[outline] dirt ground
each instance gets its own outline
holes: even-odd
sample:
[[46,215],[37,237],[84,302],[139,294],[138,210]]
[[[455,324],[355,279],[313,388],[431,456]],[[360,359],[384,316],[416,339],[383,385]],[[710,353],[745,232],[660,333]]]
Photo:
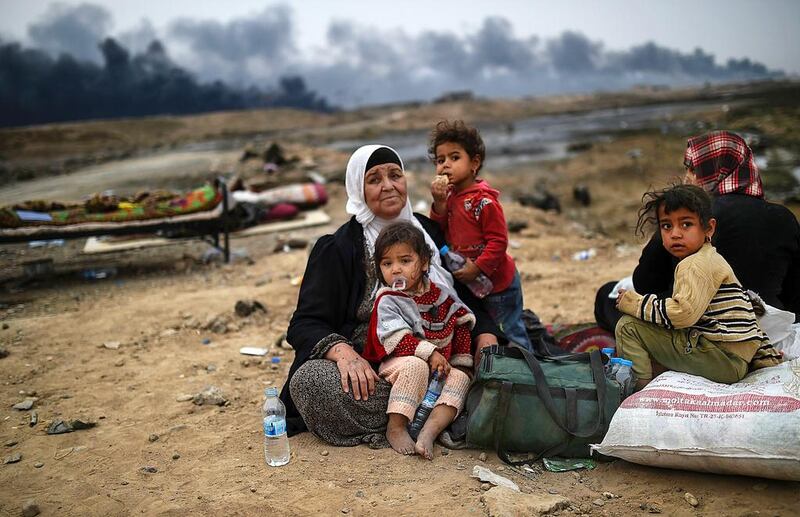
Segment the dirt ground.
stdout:
[[[105,256],[82,256],[83,241],[69,241],[62,247],[33,249],[20,245],[0,247],[0,263],[6,277],[18,276],[23,261],[54,257],[54,275],[31,281],[6,281],[0,297],[0,345],[10,354],[0,360],[0,440],[3,459],[20,455],[19,461],[0,465],[0,515],[20,515],[25,502],[35,501],[43,515],[266,515],[489,515],[481,482],[469,476],[476,464],[513,479],[526,494],[562,494],[570,505],[552,514],[643,515],[658,512],[668,515],[790,516],[800,514],[800,483],[657,469],[616,461],[575,473],[538,472],[527,477],[507,467],[491,452],[483,460],[478,450],[445,451],[437,445],[433,462],[398,455],[390,449],[332,448],[308,433],[291,438],[291,463],[278,469],[264,465],[259,415],[264,387],[283,385],[294,352],[279,343],[295,305],[308,250],[273,253],[277,240],[291,236],[311,240],[334,229],[345,220],[343,186],[331,183],[327,211],[334,219],[329,225],[280,234],[233,239],[232,248],[247,253],[229,265],[202,262],[205,245],[196,241]],[[528,228],[511,235],[511,250],[522,276],[526,304],[548,324],[592,321],[594,295],[598,285],[631,273],[642,245],[630,233],[641,190],[679,173],[682,139],[631,135],[597,146],[569,161],[521,168],[512,174],[486,176],[503,191],[507,219],[528,222]],[[540,180],[565,200],[562,215],[515,204],[513,197]],[[197,405],[183,399],[209,386],[219,387],[229,402],[224,406]],[[55,419],[92,421],[95,428],[48,436],[45,431]],[[591,185],[594,202],[589,210],[569,201],[570,188],[579,182]],[[409,171],[413,200],[424,200],[428,171]],[[234,313],[237,300],[259,300],[268,310],[242,318]],[[94,281],[81,278],[83,268],[116,266],[114,277]],[[240,355],[242,346],[268,347],[265,359]],[[598,253],[588,261],[572,261],[572,253],[592,248]],[[35,396],[31,411],[15,410],[11,406]],[[642,159],[635,162],[625,154],[631,148],[641,149]],[[683,497],[689,491],[700,503],[695,509]],[[29,425],[32,410],[38,414],[38,425]]]
[[[233,240],[233,249],[246,249],[252,263],[242,260],[229,265],[204,265],[197,260],[204,249],[202,244],[174,245],[157,251],[127,252],[116,277],[91,282],[66,272],[50,280],[22,286],[4,297],[2,340],[10,355],[2,360],[2,400],[0,435],[4,458],[19,452],[21,461],[0,467],[0,514],[18,516],[25,501],[34,500],[45,515],[196,514],[363,515],[397,514],[486,515],[480,482],[470,477],[473,465],[483,465],[514,480],[528,493],[558,492],[570,499],[573,509],[560,512],[606,515],[647,514],[653,505],[669,515],[797,515],[799,484],[648,468],[617,461],[578,474],[541,472],[531,480],[508,469],[492,453],[482,462],[475,450],[450,451],[446,456],[437,445],[434,462],[399,456],[390,449],[332,448],[308,433],[291,438],[292,460],[286,467],[272,468],[264,465],[259,410],[264,387],[282,385],[294,352],[276,344],[292,313],[298,288],[291,280],[302,274],[307,251],[272,254],[276,235]],[[527,303],[547,322],[575,322],[591,320],[594,289],[602,282],[622,276],[634,267],[638,250],[583,231],[560,216],[510,204],[509,218],[529,220],[529,227],[513,237]],[[178,399],[210,385],[220,387],[230,403],[226,407],[200,406]],[[327,209],[336,218],[330,226],[298,231],[293,236],[311,238],[334,229],[344,216],[341,186]],[[96,428],[49,436],[44,429],[56,418],[94,421]],[[240,319],[234,312],[235,302],[244,299],[260,300],[268,312]],[[30,428],[28,411],[12,410],[11,405],[33,395],[40,423]],[[271,348],[266,359],[241,356],[238,348],[249,345]],[[597,257],[579,263],[570,258],[575,251],[596,247]],[[228,322],[221,334],[203,328],[214,318]],[[701,502],[695,510],[684,501],[686,490]],[[31,254],[38,251],[19,248],[5,252]],[[616,495],[603,501],[602,492]]]

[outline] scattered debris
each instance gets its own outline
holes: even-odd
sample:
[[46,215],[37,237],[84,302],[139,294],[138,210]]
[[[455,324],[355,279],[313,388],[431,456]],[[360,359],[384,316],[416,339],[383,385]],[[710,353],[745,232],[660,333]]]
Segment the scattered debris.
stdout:
[[149,435],[148,440],[151,443],[158,441],[160,437],[158,434],[157,434],[154,433]]
[[104,342],[103,345],[106,349],[116,350],[120,348],[121,343],[118,341],[111,341],[107,342]]
[[494,473],[489,469],[479,465],[475,465],[472,472],[472,476],[477,478],[484,482],[488,482],[494,485],[504,487],[519,492],[519,486],[509,479]]
[[195,405],[214,405],[223,406],[229,402],[225,397],[221,389],[215,386],[208,386],[202,391],[194,395],[192,400]]
[[238,300],[235,305],[235,313],[240,317],[245,317],[249,316],[257,310],[266,313],[267,311],[264,305],[258,301],[254,300]]
[[553,194],[541,186],[535,189],[533,193],[519,195],[516,199],[521,205],[534,207],[545,211],[552,210],[558,213],[561,213],[561,207],[559,199]]
[[596,256],[597,252],[596,248],[588,248],[590,249],[582,250],[577,252],[572,255],[572,260],[577,261],[585,261],[590,259]]
[[268,352],[268,348],[250,347],[241,347],[239,352],[244,355],[261,356],[265,356]]
[[25,502],[22,508],[22,517],[34,517],[40,514],[40,509],[35,501],[36,500],[30,500]]
[[37,411],[32,411],[29,415],[29,425],[30,427],[34,427],[38,422],[38,415]]
[[87,422],[77,419],[66,422],[61,419],[56,419],[51,423],[46,432],[50,435],[68,433],[79,430],[89,429],[97,426],[96,422]]
[[[571,459],[563,458],[543,458],[543,464],[546,470],[553,472],[563,472],[581,469],[594,469],[596,465],[595,460],[576,458]],[[573,474],[578,474],[576,479],[580,479],[580,475],[576,472]]]
[[149,466],[144,466],[140,468],[140,471],[144,473],[157,473],[159,469],[155,466],[147,465]]
[[482,462],[486,462],[487,458],[487,454],[485,452],[481,452],[478,459]]
[[189,394],[178,394],[180,395],[176,396],[176,401],[179,402],[185,402],[193,400],[194,396],[195,395]]
[[6,457],[3,461],[4,464],[12,464],[21,461],[22,455],[19,453],[15,453],[11,455]]
[[480,500],[486,505],[489,516],[524,515],[541,515],[550,514],[570,506],[570,500],[560,495],[542,494],[524,494],[505,487],[494,487],[481,495]]
[[580,184],[573,187],[573,198],[583,206],[588,207],[591,203],[591,195],[589,189],[587,185]]
[[308,240],[299,238],[290,238],[288,239],[278,239],[273,249],[273,253],[284,252],[289,252],[294,249],[305,249],[308,245]]
[[684,498],[688,504],[689,504],[693,507],[697,507],[699,505],[699,501],[697,500],[695,496],[688,492],[684,493]]
[[32,408],[36,398],[27,398],[23,401],[13,405],[13,409],[16,409],[22,411],[26,411]]

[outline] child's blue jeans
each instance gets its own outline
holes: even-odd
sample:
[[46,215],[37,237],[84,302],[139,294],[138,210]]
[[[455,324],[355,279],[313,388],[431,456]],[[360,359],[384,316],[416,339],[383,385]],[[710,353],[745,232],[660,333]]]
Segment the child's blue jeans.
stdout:
[[519,271],[515,271],[514,278],[508,288],[500,292],[488,295],[483,300],[486,310],[501,330],[509,340],[533,352],[521,315],[524,307]]

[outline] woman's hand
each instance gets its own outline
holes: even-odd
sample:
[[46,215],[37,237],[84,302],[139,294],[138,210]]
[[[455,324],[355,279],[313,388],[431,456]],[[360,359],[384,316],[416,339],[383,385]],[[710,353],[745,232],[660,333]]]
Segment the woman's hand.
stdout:
[[431,369],[431,373],[438,372],[438,378],[443,379],[447,377],[450,372],[451,366],[444,356],[437,351],[433,351],[429,357],[428,360]]
[[470,259],[466,257],[466,262],[464,266],[460,269],[452,273],[455,278],[461,282],[465,284],[470,282],[474,280],[481,272],[477,265]]
[[352,383],[353,392],[352,395],[355,400],[368,399],[368,396],[374,394],[375,390],[375,385],[379,378],[368,361],[358,354],[351,346],[343,342],[335,344],[326,354],[324,358],[335,361],[340,374],[343,391],[349,394],[349,387]]
[[443,215],[446,211],[446,200],[449,189],[448,178],[442,175],[437,175],[433,180],[431,184],[431,192],[433,200],[433,209],[436,214]]

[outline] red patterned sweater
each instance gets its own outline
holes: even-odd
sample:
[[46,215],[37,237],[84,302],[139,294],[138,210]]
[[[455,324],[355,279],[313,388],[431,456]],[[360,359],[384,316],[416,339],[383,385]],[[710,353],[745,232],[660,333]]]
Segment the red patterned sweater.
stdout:
[[471,367],[474,361],[470,352],[471,344],[470,330],[474,326],[475,318],[471,311],[465,306],[449,288],[441,288],[436,284],[425,279],[427,290],[420,295],[414,296],[386,287],[378,291],[371,318],[363,357],[372,362],[379,362],[387,356],[417,356],[427,361],[433,351],[439,351],[452,365]]

